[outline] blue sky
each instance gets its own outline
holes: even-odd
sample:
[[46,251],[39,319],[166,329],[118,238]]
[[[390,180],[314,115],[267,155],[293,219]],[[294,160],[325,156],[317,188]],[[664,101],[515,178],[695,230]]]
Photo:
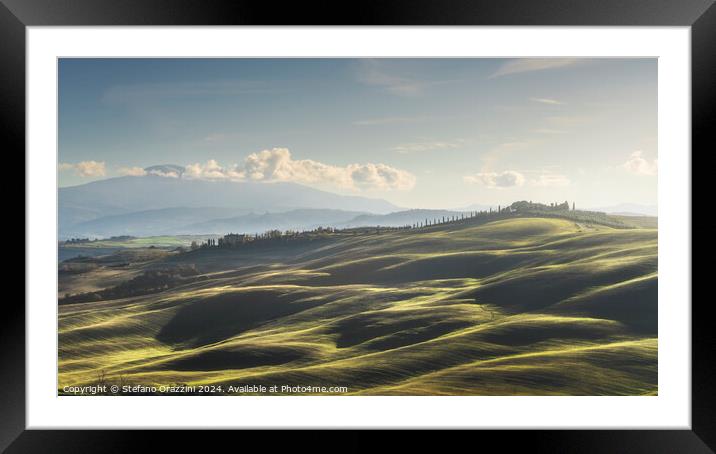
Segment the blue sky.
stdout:
[[515,200],[574,200],[583,207],[630,203],[657,204],[657,61],[653,59],[61,59],[59,65],[59,185],[68,186],[123,175],[142,175],[143,168],[157,164],[188,165],[185,177],[242,181],[293,181],[333,192],[383,198],[404,207],[451,208],[473,204],[509,203]]

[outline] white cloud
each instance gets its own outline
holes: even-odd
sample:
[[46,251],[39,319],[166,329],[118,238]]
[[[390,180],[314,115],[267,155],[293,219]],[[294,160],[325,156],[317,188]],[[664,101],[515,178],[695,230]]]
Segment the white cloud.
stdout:
[[223,179],[243,179],[243,174],[236,170],[236,166],[225,168],[219,165],[216,160],[210,159],[204,164],[198,163],[186,165],[183,175],[184,178],[193,179],[206,179],[210,180]]
[[415,177],[408,172],[380,163],[352,164],[343,167],[326,164],[312,160],[294,160],[287,148],[274,148],[250,154],[241,165],[223,167],[214,160],[209,160],[205,164],[195,163],[187,166],[183,178],[206,179],[226,179],[239,181],[292,182],[311,184],[324,184],[346,189],[408,190],[415,185]]
[[361,62],[361,68],[358,74],[358,80],[363,83],[369,85],[373,85],[382,87],[387,91],[393,94],[403,96],[412,96],[422,93],[423,89],[426,87],[427,83],[415,79],[393,75],[387,72],[381,63],[376,60],[372,60],[368,59]]
[[564,103],[562,102],[554,99],[548,98],[530,98],[531,101],[544,104],[557,105],[561,105]]
[[380,189],[387,190],[391,189],[406,190],[411,189],[415,184],[415,177],[408,172],[385,165],[380,163],[376,164],[369,163],[367,164],[351,164],[346,169],[349,174],[352,185],[366,189]]
[[457,139],[452,141],[430,141],[406,143],[400,144],[394,147],[393,150],[402,154],[407,154],[413,152],[456,149],[462,147],[465,141],[461,139]]
[[657,158],[652,161],[647,160],[643,155],[643,151],[638,150],[631,153],[629,159],[621,166],[631,173],[642,175],[656,175],[658,168],[658,162]]
[[525,171],[508,170],[501,172],[488,172],[486,171],[462,177],[464,182],[470,184],[475,184],[491,188],[502,188],[517,187],[525,185],[536,187],[563,187],[571,184],[570,179],[565,175],[553,173],[541,173],[535,177],[526,178],[524,174],[537,173],[533,171]]
[[147,174],[147,173],[142,167],[138,167],[134,166],[136,167],[124,167],[120,168],[118,172],[120,175],[131,176],[143,176]]
[[524,175],[516,171],[509,170],[501,172],[483,172],[462,177],[465,183],[472,184],[477,184],[485,186],[489,188],[505,188],[518,186],[522,186],[525,181]]
[[147,172],[147,174],[152,175],[163,177],[172,178],[179,178],[180,176],[179,172],[172,170],[171,170],[152,169]]
[[76,170],[79,175],[86,177],[93,177],[104,176],[106,173],[105,162],[90,161],[83,161],[76,164]]
[[501,65],[490,77],[492,78],[512,74],[544,70],[557,68],[571,66],[579,62],[581,59],[567,58],[524,58],[511,60]]
[[380,60],[370,59],[363,59],[360,63],[359,70],[357,76],[358,81],[367,85],[382,87],[386,91],[392,94],[400,96],[414,96],[422,94],[427,88],[438,85],[454,82],[454,80],[425,80],[406,75],[398,75],[388,69],[386,64]]
[[98,177],[105,176],[106,173],[105,162],[99,162],[91,160],[89,161],[82,161],[76,164],[64,163],[59,163],[59,170],[62,171],[74,170],[75,174],[82,177]]

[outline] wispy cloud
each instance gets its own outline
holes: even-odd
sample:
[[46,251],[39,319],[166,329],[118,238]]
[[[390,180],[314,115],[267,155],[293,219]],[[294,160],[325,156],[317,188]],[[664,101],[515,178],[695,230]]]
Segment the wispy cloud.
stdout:
[[583,59],[569,58],[523,58],[510,60],[504,63],[489,77],[492,78],[513,74],[546,70],[571,66],[579,63]]
[[517,140],[513,141],[505,142],[495,145],[482,156],[483,166],[481,170],[484,172],[489,172],[493,171],[493,167],[502,159],[506,156],[529,148],[531,144],[529,141],[523,140]]
[[657,175],[658,167],[658,160],[656,159],[650,161],[644,157],[644,151],[638,150],[631,153],[627,161],[621,165],[623,168],[632,173],[639,175],[645,175],[650,176]]
[[[463,181],[468,184],[475,184],[490,188],[502,189],[527,185],[533,187],[563,187],[571,185],[570,179],[565,175],[551,172],[528,170],[506,170],[499,172],[481,172],[464,176]],[[525,176],[531,174],[535,176]]]
[[416,152],[420,152],[440,150],[458,149],[464,146],[465,142],[462,138],[449,141],[426,141],[403,143],[392,148],[398,153],[405,154]]
[[59,171],[69,171],[73,170],[75,174],[81,177],[101,177],[106,175],[106,169],[105,162],[100,162],[92,160],[87,161],[82,161],[74,164],[68,163],[59,163]]
[[523,174],[519,172],[510,170],[499,172],[482,172],[470,175],[464,176],[463,179],[464,183],[480,185],[490,188],[496,188],[501,189],[520,186],[524,185],[525,179]]
[[415,176],[406,171],[380,163],[350,164],[346,166],[335,166],[308,159],[294,160],[289,150],[285,148],[273,148],[250,154],[241,165],[222,166],[215,160],[187,165],[182,177],[192,179],[224,180],[270,182],[291,182],[328,185],[351,190],[408,190],[415,186]]
[[450,80],[428,80],[415,77],[411,75],[398,74],[395,68],[388,68],[385,62],[374,59],[365,59],[361,60],[357,76],[358,81],[367,85],[377,86],[392,94],[400,96],[414,96],[422,94],[429,87],[453,82]]
[[534,98],[530,98],[530,101],[544,104],[555,105],[560,105],[564,104],[563,102],[550,98],[538,98],[532,97]]

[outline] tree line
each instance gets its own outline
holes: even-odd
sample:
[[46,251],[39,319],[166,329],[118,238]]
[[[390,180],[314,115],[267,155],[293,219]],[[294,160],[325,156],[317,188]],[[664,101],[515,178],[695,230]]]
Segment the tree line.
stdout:
[[333,227],[319,227],[309,230],[287,230],[283,231],[275,229],[255,234],[244,234],[230,233],[218,238],[208,239],[201,243],[192,242],[191,250],[211,248],[235,248],[274,243],[305,241],[310,241],[336,235],[355,235],[378,234],[395,231],[424,229],[439,226],[477,221],[482,221],[529,215],[535,215],[545,217],[558,217],[573,220],[577,222],[600,224],[618,228],[625,228],[629,227],[623,222],[604,213],[580,210],[576,210],[576,202],[552,202],[548,204],[529,201],[518,201],[506,206],[498,205],[496,209],[491,207],[485,210],[476,210],[438,217],[430,218],[400,226],[379,226],[338,229]]

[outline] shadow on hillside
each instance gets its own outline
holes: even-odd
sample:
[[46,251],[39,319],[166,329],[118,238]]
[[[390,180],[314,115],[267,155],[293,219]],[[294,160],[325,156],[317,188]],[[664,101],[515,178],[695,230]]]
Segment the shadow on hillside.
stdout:
[[316,285],[383,284],[393,284],[410,283],[429,280],[475,278],[483,278],[522,266],[533,265],[544,256],[540,253],[524,253],[502,254],[480,253],[467,253],[463,254],[449,254],[412,260],[406,260],[399,257],[383,257],[373,260],[366,260],[317,270],[329,275],[311,277],[303,281],[307,284]]
[[619,285],[581,297],[577,297],[554,306],[550,311],[555,312],[615,320],[629,326],[634,331],[639,333],[654,334],[658,333],[658,277],[646,279]]
[[173,345],[187,343],[192,346],[204,345],[226,339],[281,317],[291,315],[322,304],[323,300],[300,301],[303,299],[315,295],[306,291],[296,290],[287,293],[271,290],[255,290],[253,291],[233,291],[211,296],[184,306],[161,329],[155,338],[161,342]]
[[208,350],[173,360],[162,364],[163,368],[170,370],[187,371],[208,371],[232,369],[241,369],[265,366],[272,366],[284,364],[305,357],[304,353],[295,349],[276,347],[237,347],[229,350]]
[[342,320],[332,326],[330,332],[339,334],[336,340],[336,348],[346,348],[372,341],[369,347],[376,350],[387,350],[426,341],[471,325],[471,323],[465,321],[453,320],[440,321],[435,314],[416,317],[401,317],[389,318],[380,313],[353,316]]
[[476,290],[461,295],[461,297],[474,297],[478,303],[496,305],[515,313],[529,311],[540,310],[593,288],[610,285],[646,275],[656,269],[656,258],[634,262],[616,267],[601,269],[584,265],[565,265],[558,268],[527,272],[512,278],[486,285]]
[[534,322],[528,323],[511,323],[498,326],[494,329],[480,335],[480,339],[486,342],[509,346],[525,346],[549,340],[558,340],[568,343],[573,340],[591,340],[606,339],[611,335],[618,332],[618,328],[608,324],[591,324],[574,321],[569,324],[561,324],[549,323],[539,324]]

